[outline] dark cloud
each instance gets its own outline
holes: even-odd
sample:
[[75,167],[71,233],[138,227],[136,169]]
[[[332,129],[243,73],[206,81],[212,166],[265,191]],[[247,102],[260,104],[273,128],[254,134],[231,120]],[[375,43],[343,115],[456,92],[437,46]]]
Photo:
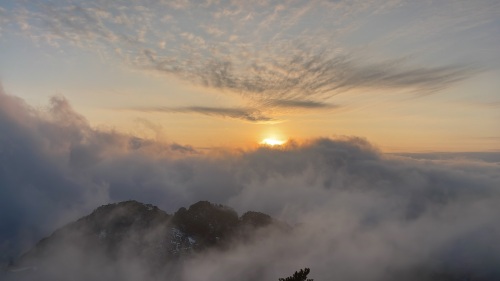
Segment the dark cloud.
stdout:
[[182,145],[175,143],[174,143],[170,145],[170,148],[175,151],[178,151],[182,153],[197,153],[197,152],[192,146],[188,145]]
[[330,109],[338,107],[338,106],[321,102],[312,101],[308,100],[270,100],[265,103],[268,106],[281,108],[300,109]]
[[150,112],[182,113],[194,113],[217,117],[227,118],[231,118],[243,120],[249,122],[260,122],[264,123],[269,122],[275,122],[280,121],[265,115],[259,110],[250,108],[214,107],[200,106],[188,106],[186,107],[149,107],[135,108],[135,110]]
[[[436,160],[383,154],[362,138],[318,139],[300,144],[293,142],[281,148],[262,147],[254,150],[208,154],[183,154],[191,149],[173,144],[163,145],[152,141],[94,129],[61,98],[52,99],[51,110],[43,111],[34,109],[19,99],[1,93],[0,97],[0,226],[0,252],[4,257],[28,248],[37,240],[62,224],[84,215],[103,203],[133,199],[154,204],[170,213],[199,200],[206,200],[231,206],[240,212],[250,210],[268,213],[295,226],[295,230],[288,235],[272,232],[262,236],[257,243],[237,243],[225,252],[210,251],[187,260],[177,272],[177,280],[232,280],[239,276],[258,276],[263,280],[276,280],[304,266],[312,268],[311,278],[318,280],[425,280],[436,274],[457,274],[461,276],[478,276],[484,280],[496,280],[499,276],[500,249],[498,215],[500,211],[500,168],[496,162],[449,158]],[[113,264],[106,268],[120,272],[117,276],[123,280],[149,279],[139,262],[131,260],[123,264]],[[68,246],[54,261],[64,261],[65,256],[76,258]],[[94,265],[81,256],[81,264]]]
[[272,116],[277,114],[283,114],[284,112],[296,110],[307,110],[330,109],[338,108],[338,106],[321,102],[306,100],[282,100],[272,99],[264,101],[258,103],[260,109],[249,107],[219,107],[197,106],[175,107],[147,107],[133,108],[132,110],[147,112],[183,113],[193,113],[217,117],[238,119],[241,120],[254,123],[276,123],[282,121]]
[[108,201],[104,186],[92,182],[85,183],[75,178],[67,176],[72,167],[93,163],[100,155],[100,149],[106,148],[106,143],[97,143],[95,138],[88,139],[89,127],[83,126],[79,115],[72,114],[64,118],[70,109],[67,104],[60,98],[53,99],[50,116],[51,120],[43,118],[40,112],[31,109],[20,100],[0,92],[0,169],[0,203],[2,210],[0,214],[0,252],[4,255],[9,255],[22,249],[21,241],[48,234],[55,227],[75,216],[73,215],[94,206],[87,206],[87,199],[92,198],[95,203]]
[[[36,110],[28,106],[20,99],[7,95],[0,90],[0,174],[0,239],[0,259],[24,248],[23,241],[31,241],[35,237],[49,234],[56,227],[95,207],[110,200],[109,193],[114,191],[114,185],[110,185],[105,181],[94,180],[88,177],[90,172],[95,177],[101,173],[92,170],[100,163],[104,164],[113,155],[118,157],[127,151],[129,157],[134,158],[134,153],[143,153],[161,155],[180,153],[195,153],[193,147],[174,144],[168,146],[134,137],[122,135],[112,132],[105,132],[92,129],[84,117],[74,112],[68,102],[62,97],[52,98],[48,111]],[[115,171],[119,173],[127,170]],[[83,173],[79,177],[75,174]]]

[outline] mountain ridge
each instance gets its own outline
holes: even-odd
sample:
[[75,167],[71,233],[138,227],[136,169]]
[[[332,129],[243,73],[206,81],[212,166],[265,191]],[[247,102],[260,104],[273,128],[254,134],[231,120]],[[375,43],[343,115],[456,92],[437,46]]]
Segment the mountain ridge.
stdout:
[[208,201],[200,201],[187,208],[181,207],[173,214],[169,214],[155,206],[150,204],[146,204],[133,200],[103,205],[97,208],[88,215],[69,223],[62,227],[57,229],[50,235],[42,239],[31,249],[22,255],[9,268],[10,272],[21,269],[35,269],[39,270],[45,259],[49,259],[63,249],[70,249],[79,256],[96,256],[114,261],[118,259],[139,259],[155,268],[160,268],[169,262],[174,263],[182,259],[207,250],[218,250],[222,251],[230,246],[233,241],[251,241],[258,230],[270,226],[284,232],[291,229],[287,224],[279,221],[264,213],[249,211],[240,216],[232,208],[219,204],[215,204]]

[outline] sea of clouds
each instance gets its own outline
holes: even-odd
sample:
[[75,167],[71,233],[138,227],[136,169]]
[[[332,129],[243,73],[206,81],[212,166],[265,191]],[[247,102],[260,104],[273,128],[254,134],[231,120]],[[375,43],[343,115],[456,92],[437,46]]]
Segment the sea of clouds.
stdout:
[[[236,244],[226,252],[211,251],[188,260],[176,269],[176,280],[276,280],[304,267],[311,267],[310,277],[316,280],[357,280],[426,279],[418,274],[445,274],[494,280],[500,279],[500,223],[500,162],[458,157],[433,159],[382,153],[365,139],[354,137],[313,139],[305,142],[292,142],[281,148],[262,147],[251,150],[223,150],[201,152],[189,146],[144,139],[112,131],[93,128],[84,117],[75,112],[64,97],[54,97],[46,108],[35,108],[0,90],[0,253],[2,260],[8,260],[31,248],[37,241],[67,223],[87,214],[100,205],[130,199],[153,204],[170,213],[201,200],[205,200],[230,206],[240,213],[251,210],[267,213],[294,226],[292,233],[264,232],[254,243]],[[106,265],[111,270],[105,280],[146,280],[147,274],[138,261],[130,261],[125,265]],[[75,267],[60,279],[75,275]]]

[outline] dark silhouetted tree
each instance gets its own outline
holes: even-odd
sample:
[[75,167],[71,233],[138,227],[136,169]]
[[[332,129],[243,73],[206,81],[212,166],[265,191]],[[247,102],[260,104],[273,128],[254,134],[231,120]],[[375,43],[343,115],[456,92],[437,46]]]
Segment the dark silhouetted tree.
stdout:
[[310,273],[310,269],[308,268],[306,268],[304,269],[297,272],[297,270],[292,276],[284,278],[279,278],[279,281],[313,281],[313,279],[307,279],[307,275]]

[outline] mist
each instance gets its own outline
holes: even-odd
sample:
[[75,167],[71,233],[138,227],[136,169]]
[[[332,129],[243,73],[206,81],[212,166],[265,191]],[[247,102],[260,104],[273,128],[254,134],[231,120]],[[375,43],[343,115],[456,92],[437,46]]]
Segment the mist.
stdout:
[[[310,267],[313,280],[421,280],[436,272],[452,272],[457,275],[491,280],[500,278],[500,226],[497,221],[500,210],[500,162],[467,157],[442,159],[425,156],[384,154],[367,140],[357,137],[322,138],[301,142],[291,142],[280,148],[262,147],[249,150],[220,150],[201,153],[191,146],[157,140],[147,139],[92,127],[84,117],[73,110],[69,102],[63,97],[53,97],[46,108],[35,108],[0,90],[0,253],[3,260],[17,257],[59,227],[89,213],[100,205],[131,199],[152,204],[169,213],[203,200],[230,206],[240,213],[250,210],[266,213],[293,226],[293,231],[287,234],[271,229],[263,229],[251,242],[235,243],[226,251],[214,250],[198,254],[164,270],[179,280],[276,280],[304,267]],[[65,269],[51,275],[52,280],[65,280],[80,270],[82,278],[113,280],[141,280],[159,277],[151,275],[142,261],[121,257],[114,263],[96,258],[82,267],[80,262],[89,258],[80,255],[67,245],[46,262],[53,265],[66,261]]]

